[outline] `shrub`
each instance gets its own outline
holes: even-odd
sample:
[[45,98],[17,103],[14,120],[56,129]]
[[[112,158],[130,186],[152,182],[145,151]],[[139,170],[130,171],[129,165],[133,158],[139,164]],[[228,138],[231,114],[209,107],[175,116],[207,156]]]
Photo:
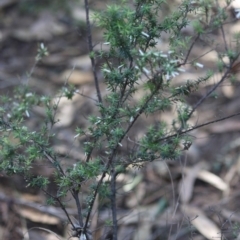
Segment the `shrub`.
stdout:
[[[52,142],[57,138],[52,127],[57,123],[56,114],[59,106],[48,96],[37,96],[27,84],[16,90],[12,97],[6,95],[1,97],[0,120],[1,135],[0,170],[8,175],[19,174],[24,176],[28,186],[33,186],[42,189],[49,197],[48,204],[58,203],[65,213],[73,230],[73,235],[83,239],[92,239],[89,230],[92,209],[98,194],[103,201],[106,197],[110,199],[109,207],[112,214],[111,226],[113,239],[117,239],[118,224],[116,200],[116,179],[119,174],[127,171],[129,165],[138,166],[157,160],[177,160],[184,150],[188,150],[191,145],[192,139],[189,133],[193,130],[214,122],[223,120],[231,116],[198,125],[190,125],[190,119],[196,110],[223,82],[233,78],[233,72],[239,53],[239,34],[234,35],[234,42],[227,44],[223,27],[227,20],[227,9],[229,2],[222,8],[207,0],[197,2],[188,0],[184,0],[175,11],[162,19],[159,15],[165,3],[165,0],[136,0],[133,5],[124,0],[119,4],[109,5],[104,12],[96,14],[94,19],[98,26],[104,30],[105,45],[109,46],[109,51],[95,51],[93,47],[87,0],[85,2],[87,20],[86,24],[88,35],[89,55],[91,59],[97,96],[96,104],[98,112],[88,118],[90,124],[85,128],[77,127],[75,139],[84,136],[83,148],[85,153],[85,158],[79,160],[66,169],[59,159],[59,154],[52,149]],[[200,69],[204,67],[200,62],[203,55],[193,58],[191,54],[193,47],[198,43],[213,44],[209,37],[211,33],[220,31],[224,39],[225,49],[218,54],[219,59],[216,64],[221,75],[220,80],[212,86],[208,92],[192,107],[186,103],[186,98],[198,90],[199,86],[209,80],[215,73],[210,69],[204,76],[194,79],[190,79],[179,85],[175,84],[178,78],[187,66]],[[144,135],[138,140],[131,131],[141,116],[156,116],[171,109],[177,109],[177,115],[173,116],[171,125],[163,121],[158,121],[154,124],[146,127]],[[27,126],[32,108],[37,105],[44,106],[47,115],[39,129],[31,130]],[[34,167],[34,163],[47,164],[54,168],[54,180],[41,176],[34,176],[30,170]],[[65,198],[69,192],[76,202],[78,223],[73,223],[66,209]],[[104,96],[100,89],[96,66],[96,59],[103,60],[102,71],[107,92]],[[70,99],[78,92],[67,84],[62,89],[61,96]],[[91,182],[87,199],[81,198],[81,187],[86,181]],[[36,65],[47,53],[47,48],[40,43],[36,60]],[[163,34],[168,35],[168,50],[159,49],[159,42]],[[47,192],[47,187],[51,180],[55,182],[58,189],[54,195]],[[138,92],[144,90],[144,94],[140,101],[134,100]],[[193,27],[191,35],[187,35],[183,32],[189,26]],[[110,181],[104,181],[108,175]],[[227,57],[228,63],[222,60]],[[125,148],[126,143],[131,147]]]

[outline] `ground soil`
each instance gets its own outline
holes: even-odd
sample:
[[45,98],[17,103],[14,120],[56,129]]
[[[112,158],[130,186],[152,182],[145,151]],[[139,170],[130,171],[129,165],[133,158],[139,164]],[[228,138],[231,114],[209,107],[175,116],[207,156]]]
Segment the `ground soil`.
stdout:
[[[239,239],[240,225],[239,210],[240,184],[240,117],[235,117],[206,126],[191,133],[194,138],[194,142],[188,151],[183,151],[183,155],[179,160],[159,161],[146,165],[139,169],[133,168],[127,174],[119,176],[118,184],[124,187],[119,190],[118,200],[119,222],[119,239],[160,240],[210,239],[209,234],[213,233],[212,237],[223,239]],[[89,59],[85,26],[84,6],[74,1],[70,3],[76,7],[68,7],[63,4],[59,5],[54,1],[50,4],[39,4],[28,1],[7,0],[0,4],[0,94],[11,93],[15,87],[26,82],[28,73],[33,69],[39,44],[43,43],[48,47],[49,55],[34,68],[29,83],[35,92],[42,95],[57,96],[58,92],[68,79],[82,93],[92,98],[97,98]],[[8,177],[0,174],[0,239],[8,240],[29,239],[35,240],[42,239],[57,239],[55,233],[63,239],[68,239],[71,235],[71,230],[66,223],[66,218],[60,208],[56,207],[51,208],[45,205],[46,195],[37,189],[27,188],[22,176]],[[61,101],[58,118],[63,120],[57,125],[55,130],[58,135],[58,141],[53,143],[53,147],[62,157],[61,161],[66,165],[73,164],[75,160],[83,157],[84,153],[81,149],[81,141],[73,142],[76,126],[84,127],[88,124],[86,118],[96,110],[94,102],[84,97],[80,96],[71,101]],[[221,85],[205,103],[199,107],[193,119],[193,124],[199,124],[233,114],[240,110],[240,76],[233,84],[228,81]],[[111,235],[108,228],[104,226],[104,221],[108,220],[109,214],[104,205],[97,210],[100,217],[93,239],[100,239],[103,234],[108,239],[107,235]],[[204,85],[186,101],[193,107],[198,101],[219,80],[217,75],[210,83]],[[140,137],[143,132],[144,127],[154,121],[155,117],[141,119],[134,130]],[[214,51],[202,60],[206,68],[216,69],[216,56]],[[200,76],[199,69],[188,69],[187,73],[176,81],[176,86],[189,77],[194,78]],[[36,129],[42,118],[41,111],[36,110],[29,122],[29,127]],[[33,171],[36,175],[52,176],[52,169],[47,166],[37,166]],[[102,31],[93,26],[93,37],[96,49],[101,47]],[[193,50],[193,56],[207,52],[208,46],[200,41]],[[91,1],[91,11],[98,11],[105,8],[105,1]],[[69,212],[74,218],[76,210],[73,200],[69,199],[68,204]],[[103,95],[106,91],[99,67],[98,74]],[[172,112],[162,114],[161,119],[168,121],[171,117]],[[223,43],[217,32],[214,36],[217,43]],[[229,26],[238,29],[240,23],[236,21]],[[50,191],[55,188],[54,184],[48,187]],[[191,29],[186,29],[186,34],[191,34]],[[164,11],[172,11],[171,6]],[[98,62],[98,68],[102,62]]]

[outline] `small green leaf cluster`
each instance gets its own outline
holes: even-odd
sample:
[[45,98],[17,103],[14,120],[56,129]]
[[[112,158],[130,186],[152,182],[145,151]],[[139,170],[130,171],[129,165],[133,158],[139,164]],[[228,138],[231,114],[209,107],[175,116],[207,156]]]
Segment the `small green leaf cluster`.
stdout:
[[26,179],[31,178],[30,170],[32,169],[34,163],[38,163],[42,161],[44,155],[43,152],[51,152],[51,148],[49,142],[52,136],[49,129],[45,123],[37,129],[31,130],[27,125],[28,119],[33,115],[32,108],[37,105],[42,106],[49,106],[49,98],[42,97],[35,94],[26,86],[21,87],[16,89],[12,97],[4,96],[1,97],[2,107],[0,115],[0,133],[1,137],[0,142],[1,149],[0,154],[0,171],[3,171],[8,174],[18,173],[24,175]]
[[75,86],[71,84],[67,84],[69,85],[63,87],[62,92],[64,97],[66,97],[66,98],[71,100],[75,94],[76,92]]
[[179,147],[180,143],[182,142],[185,137],[181,136],[176,136],[169,139],[165,139],[167,134],[169,134],[167,126],[167,124],[163,122],[160,122],[156,127],[152,126],[149,127],[147,132],[146,134],[142,139],[140,143],[139,153],[137,154],[137,158],[142,161],[146,162],[148,161],[152,161],[156,159],[178,159],[178,158],[182,153]]
[[48,56],[48,54],[49,54],[47,49],[43,43],[42,42],[39,46],[38,51],[38,55],[37,53],[36,60],[37,62],[41,60],[43,57]]
[[178,99],[181,99],[182,96],[187,96],[192,93],[198,90],[199,86],[208,80],[213,76],[213,72],[209,71],[208,71],[205,77],[200,77],[196,80],[192,79],[193,80],[187,80],[185,85],[182,85],[178,87],[172,89],[172,93],[174,97],[178,97]]
[[41,161],[43,156],[43,149],[49,149],[48,137],[49,139],[48,134],[43,127],[39,132],[32,132],[27,129],[27,127],[20,127],[13,124],[12,125],[3,123],[1,131],[1,137],[0,144],[2,149],[0,152],[0,170],[6,172],[7,174],[16,173],[24,173],[26,177],[29,175],[29,171],[32,167],[33,163]]
[[41,188],[45,188],[49,183],[49,179],[45,177],[41,176],[36,176],[38,177],[33,177],[31,180],[30,184],[28,186]]
[[6,96],[6,95],[1,97],[2,106],[1,109],[1,116],[3,116],[7,117],[10,121],[14,120],[15,121],[20,121],[24,118],[29,117],[30,113],[29,114],[29,109],[33,106],[39,104],[39,100],[37,96],[26,86],[15,89],[14,95],[11,97]]
[[[116,90],[118,86],[121,90],[121,86],[131,86],[139,80],[139,76],[143,71],[147,75],[152,74],[154,70],[158,70],[159,67],[165,67],[166,72],[170,74],[175,70],[173,62],[174,56],[170,59],[164,53],[152,51],[152,50],[157,44],[162,32],[168,31],[168,27],[163,23],[158,23],[157,9],[160,8],[163,1],[156,1],[144,2],[140,1],[135,4],[137,4],[136,9],[133,10],[128,7],[113,5],[108,7],[105,12],[96,16],[99,26],[108,30],[105,34],[105,38],[106,44],[110,46],[110,51],[103,56],[110,60],[103,66],[103,70],[106,82],[111,90]],[[110,61],[111,58],[118,59],[118,65]],[[172,29],[173,22],[176,26],[176,23],[174,16],[170,25]],[[135,63],[133,65],[133,58]]]

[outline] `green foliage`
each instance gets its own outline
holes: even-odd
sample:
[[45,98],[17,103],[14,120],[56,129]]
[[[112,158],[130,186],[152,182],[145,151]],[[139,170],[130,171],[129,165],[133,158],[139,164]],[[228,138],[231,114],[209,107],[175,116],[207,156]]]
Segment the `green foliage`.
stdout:
[[46,187],[49,183],[49,180],[46,178],[41,176],[37,176],[37,177],[31,179],[31,183],[29,185],[33,187],[37,187],[42,188]]
[[[81,220],[81,206],[87,206],[84,210],[87,222],[98,193],[102,202],[107,198],[113,198],[116,190],[114,186],[117,174],[127,171],[127,166],[142,163],[146,163],[159,159],[164,160],[169,159],[176,160],[181,156],[183,151],[189,149],[192,139],[186,134],[195,128],[189,122],[195,109],[188,105],[185,98],[198,90],[199,86],[210,79],[214,73],[208,71],[206,75],[197,79],[190,79],[178,86],[173,83],[184,70],[183,67],[188,64],[194,68],[203,68],[202,64],[189,57],[193,46],[200,37],[204,37],[214,29],[221,28],[226,19],[225,11],[219,8],[216,15],[209,15],[209,11],[212,7],[212,1],[200,1],[198,5],[186,0],[173,12],[162,20],[158,13],[166,1],[160,0],[136,0],[134,6],[128,6],[127,2],[117,5],[110,5],[101,13],[96,14],[95,19],[99,27],[105,30],[104,34],[105,44],[109,46],[109,51],[91,52],[89,57],[103,59],[102,71],[108,91],[103,101],[97,102],[98,112],[88,117],[89,125],[85,128],[76,128],[75,140],[82,136],[82,147],[86,158],[77,160],[66,167],[59,159],[58,155],[52,148],[51,142],[58,139],[53,133],[52,128],[56,122],[55,116],[58,109],[58,103],[53,103],[51,97],[38,95],[32,92],[29,86],[22,86],[16,90],[12,96],[1,96],[0,121],[1,136],[0,141],[0,171],[10,174],[23,174],[28,182],[28,186],[38,187],[44,190],[51,180],[42,176],[32,176],[31,171],[35,163],[47,164],[55,169],[54,174],[54,180],[58,188],[57,193],[49,198],[48,204],[61,203],[64,210],[64,198],[69,192],[75,200]],[[145,133],[142,137],[134,142],[135,149],[123,148],[128,144],[130,131],[138,119],[142,116],[146,117],[172,110],[177,109],[171,124],[159,120],[144,129]],[[45,109],[45,119],[37,129],[31,129],[28,124],[32,109],[36,105]],[[72,99],[76,92],[74,87],[66,84],[58,95]],[[168,50],[161,50],[156,47],[161,37],[165,32],[169,35]],[[79,202],[78,195],[82,190],[82,185],[91,182],[84,204]],[[235,49],[228,48],[225,54],[232,65],[239,54]],[[40,43],[36,59],[36,63],[48,54],[47,48]],[[184,36],[182,32],[186,26],[191,24],[194,30],[193,36]],[[217,63],[219,71],[224,72],[228,69],[221,60]],[[137,93],[144,89],[144,94],[141,100],[134,100]],[[197,13],[198,18],[190,22],[189,17]],[[110,224],[116,224],[114,217]],[[109,175],[109,181],[103,181]],[[239,34],[234,37],[239,40]],[[84,226],[88,226],[88,221]]]

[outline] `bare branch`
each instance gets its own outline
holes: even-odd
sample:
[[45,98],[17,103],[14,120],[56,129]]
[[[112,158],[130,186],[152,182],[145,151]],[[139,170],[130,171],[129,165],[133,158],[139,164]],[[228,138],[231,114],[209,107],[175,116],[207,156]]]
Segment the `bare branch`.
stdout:
[[93,51],[92,34],[91,29],[91,25],[89,15],[89,4],[88,0],[85,0],[85,4],[86,20],[87,30],[88,46],[90,54],[90,58],[92,66],[92,69],[94,77],[95,87],[97,92],[98,102],[101,103],[102,103],[102,99],[100,90],[98,77],[97,74],[96,64],[95,59],[92,55]]

